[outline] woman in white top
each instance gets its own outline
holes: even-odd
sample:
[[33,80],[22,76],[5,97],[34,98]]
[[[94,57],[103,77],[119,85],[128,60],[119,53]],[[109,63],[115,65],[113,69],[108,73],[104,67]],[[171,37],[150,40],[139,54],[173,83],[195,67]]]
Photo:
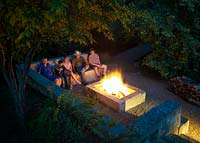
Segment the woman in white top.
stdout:
[[[64,74],[68,76],[72,76],[70,77],[73,78],[78,84],[82,84],[81,83],[76,77],[72,70],[72,65],[69,59],[69,56],[66,56],[64,59],[63,63],[62,64],[64,68]],[[71,80],[70,81],[71,83]]]

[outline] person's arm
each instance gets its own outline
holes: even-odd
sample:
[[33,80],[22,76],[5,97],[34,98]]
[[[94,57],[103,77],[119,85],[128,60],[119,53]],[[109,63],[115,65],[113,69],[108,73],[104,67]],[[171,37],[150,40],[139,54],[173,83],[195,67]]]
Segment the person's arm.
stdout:
[[66,66],[63,62],[62,65],[63,69],[66,69]]
[[38,73],[41,74],[42,68],[42,64],[40,64],[37,70]]
[[75,71],[75,59],[73,57],[72,62],[72,71],[76,72]]
[[72,71],[73,70],[71,62],[69,63],[70,65],[70,71]]
[[101,67],[99,64],[97,64],[91,63],[92,66]]
[[88,61],[82,56],[81,57],[82,63],[85,65],[89,65]]
[[99,65],[101,65],[100,58],[98,54],[96,54],[97,58],[97,61]]
[[54,66],[53,66],[50,64],[48,64],[50,71],[54,74],[55,74],[54,70]]
[[89,64],[93,65],[91,58],[91,56],[89,54],[88,60]]

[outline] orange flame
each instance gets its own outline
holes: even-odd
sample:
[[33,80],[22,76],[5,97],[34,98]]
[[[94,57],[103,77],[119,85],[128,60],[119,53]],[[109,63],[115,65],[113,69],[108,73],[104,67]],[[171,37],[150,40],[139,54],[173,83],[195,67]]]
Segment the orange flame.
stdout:
[[121,98],[130,94],[130,93],[134,93],[135,91],[135,90],[128,88],[123,82],[123,80],[121,72],[117,71],[115,71],[111,73],[105,77],[100,81],[100,85],[98,86],[98,90],[99,89],[105,92],[110,95],[113,95],[119,98]]

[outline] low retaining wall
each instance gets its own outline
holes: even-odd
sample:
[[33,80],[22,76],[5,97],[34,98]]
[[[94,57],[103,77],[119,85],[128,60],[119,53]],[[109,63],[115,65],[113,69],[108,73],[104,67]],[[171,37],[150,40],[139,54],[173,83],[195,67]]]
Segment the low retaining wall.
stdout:
[[140,117],[135,121],[128,126],[134,128],[133,132],[133,138],[129,139],[128,142],[132,142],[137,143],[144,142],[148,141],[151,142],[156,139],[159,138],[166,136],[173,133],[177,130],[180,125],[181,115],[181,108],[179,104],[172,102],[168,101],[159,105],[152,109],[151,110]]
[[114,136],[119,138],[121,135],[120,142],[129,143],[153,143],[157,142],[157,143],[162,140],[163,142],[163,137],[169,136],[170,135],[176,133],[179,127],[180,127],[181,113],[181,108],[178,104],[173,102],[167,101],[155,107],[143,115],[139,117],[139,118],[128,125],[126,126],[119,124],[109,128],[106,129],[108,130],[103,130],[108,132]]
[[38,91],[42,94],[48,97],[52,95],[55,99],[56,98],[61,95],[63,95],[63,94],[67,96],[67,90],[56,85],[55,84],[55,83],[49,80],[45,77],[39,74],[35,71],[31,69],[30,68],[28,75],[29,79],[28,77],[28,84],[34,89]]

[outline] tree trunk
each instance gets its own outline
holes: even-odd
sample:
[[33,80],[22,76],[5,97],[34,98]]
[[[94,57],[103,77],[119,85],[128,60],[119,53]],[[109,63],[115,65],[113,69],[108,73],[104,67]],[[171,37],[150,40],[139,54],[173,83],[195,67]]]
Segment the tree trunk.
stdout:
[[11,94],[13,98],[15,105],[16,115],[18,116],[18,120],[21,127],[23,131],[24,135],[24,140],[23,141],[27,142],[27,132],[25,116],[25,90],[27,82],[27,77],[30,65],[32,61],[34,55],[36,51],[40,46],[39,38],[39,34],[36,30],[33,36],[33,40],[32,47],[26,55],[25,62],[23,66],[20,66],[20,68],[15,65],[13,65],[13,61],[12,52],[14,52],[13,49],[12,45],[10,45],[9,40],[7,47],[4,47],[2,43],[0,43],[0,47],[1,69],[0,69],[2,73]]

